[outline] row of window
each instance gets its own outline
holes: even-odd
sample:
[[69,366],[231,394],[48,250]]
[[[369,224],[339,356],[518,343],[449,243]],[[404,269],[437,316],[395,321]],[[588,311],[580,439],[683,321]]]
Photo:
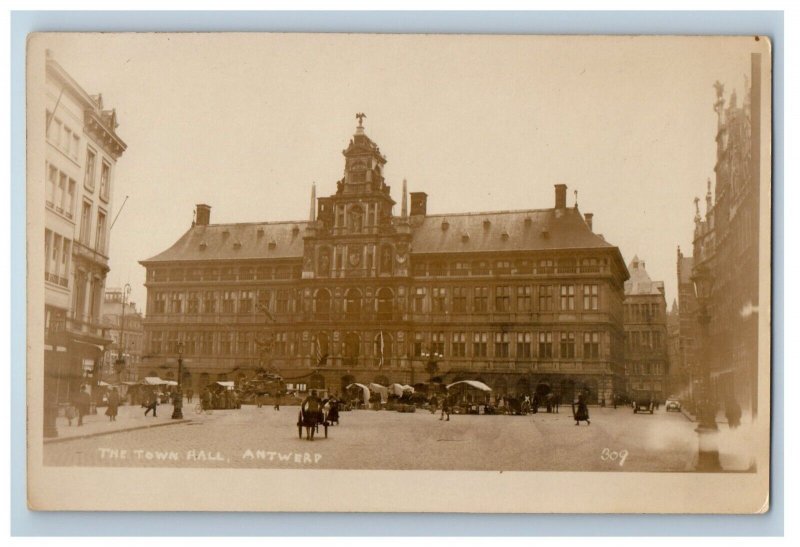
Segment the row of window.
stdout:
[[663,363],[655,362],[656,363],[640,362],[634,363],[625,363],[625,372],[628,376],[632,374],[639,375],[661,375],[665,374],[665,368]]
[[65,173],[46,161],[45,170],[47,174],[46,195],[46,206],[65,216],[70,219],[74,219],[74,213],[76,194],[76,182]]
[[[482,260],[469,262],[439,263],[417,263],[413,268],[414,275],[422,277],[450,275],[454,276],[504,274],[551,274],[598,273],[606,263],[606,259],[583,259],[579,265],[574,259],[562,260],[557,263],[551,259],[546,259],[536,262],[532,260],[520,260],[514,261],[506,260],[492,261]],[[211,281],[239,281],[300,278],[300,268],[289,266],[243,266],[239,267],[230,266],[206,268],[152,268],[147,271],[148,281],[154,282]]]
[[[46,133],[48,141],[70,158],[76,162],[79,162],[80,135],[74,131],[48,110],[46,114]],[[91,146],[87,146],[84,176],[84,185],[90,192],[94,192],[97,175],[97,153]],[[111,164],[104,159],[100,162],[100,197],[106,202],[109,198],[111,169]]]
[[493,261],[485,260],[448,262],[440,261],[414,263],[412,271],[415,276],[456,276],[502,274],[538,274],[542,275],[559,274],[598,273],[607,265],[607,259],[585,258],[579,261],[574,258],[564,258],[557,260],[550,258],[544,258],[537,261],[527,259],[513,260],[499,260]]
[[45,228],[45,281],[67,288],[69,284],[72,240]]
[[48,109],[46,112],[46,137],[48,141],[65,154],[77,162],[80,148],[80,135],[72,130],[70,127],[59,118],[54,116]]
[[626,322],[652,321],[661,318],[661,308],[659,303],[636,303],[632,304],[626,303],[624,306],[624,316]]
[[[419,313],[427,312],[440,313],[451,311],[455,313],[474,312],[486,312],[490,311],[501,312],[529,312],[534,310],[534,299],[538,300],[537,311],[555,311],[557,301],[559,311],[576,311],[576,290],[582,291],[582,310],[599,310],[599,286],[595,284],[584,284],[579,290],[575,284],[566,284],[562,285],[553,285],[495,286],[490,297],[490,287],[432,287],[428,298],[428,287],[415,287],[413,295],[413,311]],[[468,307],[468,299],[471,292],[472,306]],[[512,295],[514,304],[512,308]]]
[[[599,310],[599,288],[598,284],[573,285],[559,285],[472,287],[432,287],[415,287],[412,297],[412,308],[415,313],[513,312],[530,312],[534,310],[534,301],[538,300],[537,311],[576,311],[577,301],[576,292],[581,291],[581,309],[586,311]],[[295,311],[296,294],[288,289],[268,290],[247,290],[199,291],[162,291],[153,293],[153,312],[158,314],[169,313],[250,313],[265,309],[270,312],[285,313]],[[353,288],[346,291],[343,300],[343,310],[346,316],[353,319],[361,318],[364,297],[361,290]],[[375,309],[379,316],[391,317],[396,307],[394,292],[388,288],[381,288],[376,292]],[[331,291],[319,288],[314,295],[313,310],[318,319],[328,319],[333,309]]]
[[275,267],[267,266],[247,267],[198,268],[148,269],[147,278],[149,282],[164,282],[169,281],[173,282],[194,281],[243,281],[300,278],[300,267],[280,266]]
[[[413,357],[427,359],[429,355],[435,355],[437,359],[460,358],[486,358],[547,359],[600,358],[600,332],[551,332],[533,332],[451,332],[414,333],[408,349]],[[182,337],[175,331],[166,332],[154,331],[149,334],[151,354],[177,353],[180,348],[184,354],[221,355],[257,355],[264,351],[273,355],[286,356],[315,355],[319,357],[330,353],[332,347],[327,333],[319,333],[303,344],[299,334],[290,332],[271,332],[264,334],[251,331],[237,332],[193,332],[183,333]],[[371,356],[390,358],[407,354],[403,342],[394,340],[392,335],[386,332],[375,335],[373,342]],[[348,333],[340,343],[340,354],[345,357],[359,357],[363,352],[361,337],[355,333]]]
[[641,331],[629,331],[625,333],[625,339],[626,349],[631,351],[644,350],[656,350],[663,349],[664,340],[662,332],[657,330],[651,331],[647,330]]

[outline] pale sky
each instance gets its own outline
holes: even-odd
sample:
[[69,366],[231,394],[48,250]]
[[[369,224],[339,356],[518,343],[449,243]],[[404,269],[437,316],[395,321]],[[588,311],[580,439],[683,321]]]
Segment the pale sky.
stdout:
[[333,194],[344,167],[342,152],[356,128],[355,112],[366,112],[365,129],[387,157],[386,178],[399,205],[403,177],[408,179],[409,191],[427,191],[429,214],[553,207],[553,184],[567,183],[569,206],[577,188],[580,211],[594,213],[594,230],[619,247],[627,264],[635,254],[645,261],[652,278],[665,281],[668,306],[676,296],[676,245],[690,255],[695,196],[703,197],[715,163],[714,81],[720,80],[743,101],[744,76],[750,74],[751,38],[582,38],[442,36],[148,34],[104,35],[60,34],[42,42],[89,94],[102,93],[106,108],[117,108],[120,135],[129,147],[117,164],[113,192],[114,215],[126,195],[130,196],[111,234],[108,288],[131,282],[132,300],[145,307],[145,271],[137,262],[165,250],[190,227],[194,203],[211,204],[211,223],[307,219],[312,180],[317,182],[317,196]]

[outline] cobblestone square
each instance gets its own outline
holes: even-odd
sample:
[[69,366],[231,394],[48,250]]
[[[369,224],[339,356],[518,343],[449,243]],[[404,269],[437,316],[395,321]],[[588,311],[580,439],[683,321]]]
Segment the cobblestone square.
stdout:
[[[621,471],[682,472],[692,470],[697,446],[695,424],[679,413],[634,414],[630,408],[591,408],[591,425],[575,426],[568,406],[557,414],[540,413],[526,416],[453,415],[448,423],[427,411],[412,413],[360,410],[341,413],[341,425],[330,427],[327,439],[321,429],[314,441],[298,438],[296,406],[283,407],[278,412],[269,407],[244,406],[239,410],[219,410],[199,415],[187,408],[185,423],[49,443],[44,447],[44,465],[63,466],[168,467],[363,469],[548,471]],[[749,466],[746,454],[732,453],[728,447],[747,445],[747,427],[731,433],[723,424],[720,435],[721,459],[726,470],[744,470]],[[127,427],[125,420],[118,422],[121,429]],[[172,407],[164,405],[164,416]]]

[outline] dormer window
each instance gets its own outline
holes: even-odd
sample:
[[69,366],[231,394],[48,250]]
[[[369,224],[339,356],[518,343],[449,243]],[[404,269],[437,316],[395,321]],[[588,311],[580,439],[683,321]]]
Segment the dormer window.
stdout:
[[259,238],[264,236],[264,232],[265,233],[263,228],[258,228],[257,233],[257,237],[259,237]]
[[237,241],[234,242],[233,247],[235,249],[240,249],[242,246],[241,242],[237,240]]
[[506,241],[509,239],[509,235],[507,231],[504,231],[501,235],[501,239],[504,241]]
[[204,241],[202,241],[199,245],[199,247],[201,251],[206,249],[207,247],[207,243]]
[[442,221],[441,227],[442,231],[444,231],[448,230],[450,225],[448,221],[446,219]]
[[484,230],[488,230],[490,228],[491,224],[490,220],[487,219],[483,221],[483,226]]
[[269,249],[275,249],[277,245],[276,241],[275,240],[271,240],[268,245]]

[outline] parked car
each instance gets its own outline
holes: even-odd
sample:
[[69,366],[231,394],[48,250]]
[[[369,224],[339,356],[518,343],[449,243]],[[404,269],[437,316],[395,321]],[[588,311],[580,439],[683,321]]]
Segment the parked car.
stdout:
[[665,405],[665,409],[667,412],[672,411],[678,411],[678,413],[681,409],[681,403],[677,399],[673,399],[671,398],[666,401]]
[[642,398],[636,398],[633,403],[633,407],[634,413],[643,412],[648,412],[653,415],[655,405],[653,399],[649,397],[644,397]]

